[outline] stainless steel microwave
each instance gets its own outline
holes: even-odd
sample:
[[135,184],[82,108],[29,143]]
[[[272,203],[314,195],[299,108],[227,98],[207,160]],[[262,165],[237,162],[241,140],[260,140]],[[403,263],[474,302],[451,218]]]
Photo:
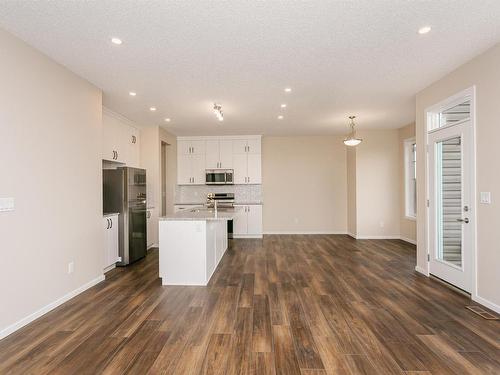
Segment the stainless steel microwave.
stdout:
[[206,172],[205,185],[225,185],[234,184],[234,170],[230,169],[207,169]]

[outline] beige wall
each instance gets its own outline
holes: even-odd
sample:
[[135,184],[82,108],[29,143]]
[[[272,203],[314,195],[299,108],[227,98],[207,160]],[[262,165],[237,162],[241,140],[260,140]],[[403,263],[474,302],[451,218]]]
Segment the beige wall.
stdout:
[[[101,117],[102,111],[101,93],[98,89],[6,32],[0,30],[0,83],[0,136],[2,143],[0,150],[0,197],[15,197],[15,212],[0,212],[0,248],[2,255],[0,275],[0,294],[2,299],[0,313],[0,337],[10,331],[9,327],[78,288],[101,277],[103,269],[103,253],[101,145],[102,133]],[[68,263],[74,261],[74,273],[68,274]]]
[[400,224],[399,215],[400,206],[399,201],[399,142],[398,129],[394,130],[381,130],[359,131],[358,135],[363,139],[363,143],[356,147],[356,202],[357,234],[358,238],[368,237],[372,238],[383,237],[393,237],[398,238],[400,234],[399,228]]
[[263,137],[262,145],[263,213],[264,232],[306,232],[345,233],[347,229],[347,197],[346,152],[340,136],[321,136],[273,137]]
[[[162,192],[161,187],[161,143],[164,142],[168,144],[167,149],[167,187],[166,191],[167,209],[167,213],[172,213],[174,208],[174,196],[176,181],[176,166],[177,160],[176,153],[176,137],[166,131],[158,126],[149,126],[141,129],[140,154],[141,166],[146,169],[147,175],[147,187],[148,207],[151,214],[150,220],[157,224],[158,218],[161,214],[161,196]],[[155,226],[152,240],[148,239],[148,243],[153,243],[158,246],[158,233]]]
[[[490,308],[495,308],[500,312],[500,253],[499,249],[500,239],[500,175],[494,171],[495,163],[498,159],[498,141],[500,137],[500,128],[499,124],[500,112],[500,43],[492,48],[449,74],[417,94],[416,101],[416,112],[417,142],[419,151],[425,143],[426,132],[424,118],[425,109],[471,86],[476,85],[476,183],[477,193],[484,191],[491,192],[492,202],[489,206],[477,203],[477,293],[480,303],[488,303]],[[423,270],[427,270],[426,222],[425,189],[427,183],[424,152],[419,152],[417,164],[418,195],[417,266]]]
[[407,218],[405,211],[405,162],[405,151],[404,144],[407,139],[415,138],[415,122],[399,129],[399,162],[400,184],[400,233],[401,237],[411,242],[416,243],[416,220]]
[[356,147],[346,147],[347,167],[347,217],[348,233],[353,237],[357,238],[357,217],[356,204],[357,200],[356,193]]

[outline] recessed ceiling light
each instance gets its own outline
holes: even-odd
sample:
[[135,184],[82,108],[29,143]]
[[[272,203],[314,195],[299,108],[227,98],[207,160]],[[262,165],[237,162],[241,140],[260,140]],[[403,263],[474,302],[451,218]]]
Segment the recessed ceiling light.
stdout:
[[281,104],[281,108],[286,108],[287,106],[287,104]]
[[283,115],[279,115],[277,118],[280,120],[281,120],[285,117]]
[[129,92],[129,95],[132,96],[136,96],[136,92],[131,92],[133,91]]
[[288,87],[283,90],[288,93],[292,91],[292,89]]
[[172,120],[169,118],[165,118],[165,122],[169,122]]
[[122,44],[122,40],[118,38],[114,37],[110,39],[112,40],[111,41],[113,44],[120,45]]
[[156,111],[156,107],[150,107],[150,111]]
[[431,31],[431,27],[429,26],[424,26],[420,28],[419,27],[418,33],[421,34],[426,34]]

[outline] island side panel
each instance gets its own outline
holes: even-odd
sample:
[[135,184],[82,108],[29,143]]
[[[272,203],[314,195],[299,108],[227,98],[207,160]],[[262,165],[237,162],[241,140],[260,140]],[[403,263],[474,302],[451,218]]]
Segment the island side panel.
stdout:
[[206,285],[207,281],[206,272],[206,221],[174,220],[161,220],[159,223],[159,262],[160,276],[162,279],[162,285]]

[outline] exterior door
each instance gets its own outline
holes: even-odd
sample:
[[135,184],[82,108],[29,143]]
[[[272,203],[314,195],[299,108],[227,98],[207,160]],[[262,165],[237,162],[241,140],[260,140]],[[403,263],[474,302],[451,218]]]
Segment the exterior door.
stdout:
[[430,250],[429,269],[430,273],[470,293],[472,285],[472,259],[475,212],[472,211],[472,188],[473,180],[471,172],[473,164],[472,129],[470,120],[465,120],[454,125],[432,131],[428,134],[429,156],[429,240]]

